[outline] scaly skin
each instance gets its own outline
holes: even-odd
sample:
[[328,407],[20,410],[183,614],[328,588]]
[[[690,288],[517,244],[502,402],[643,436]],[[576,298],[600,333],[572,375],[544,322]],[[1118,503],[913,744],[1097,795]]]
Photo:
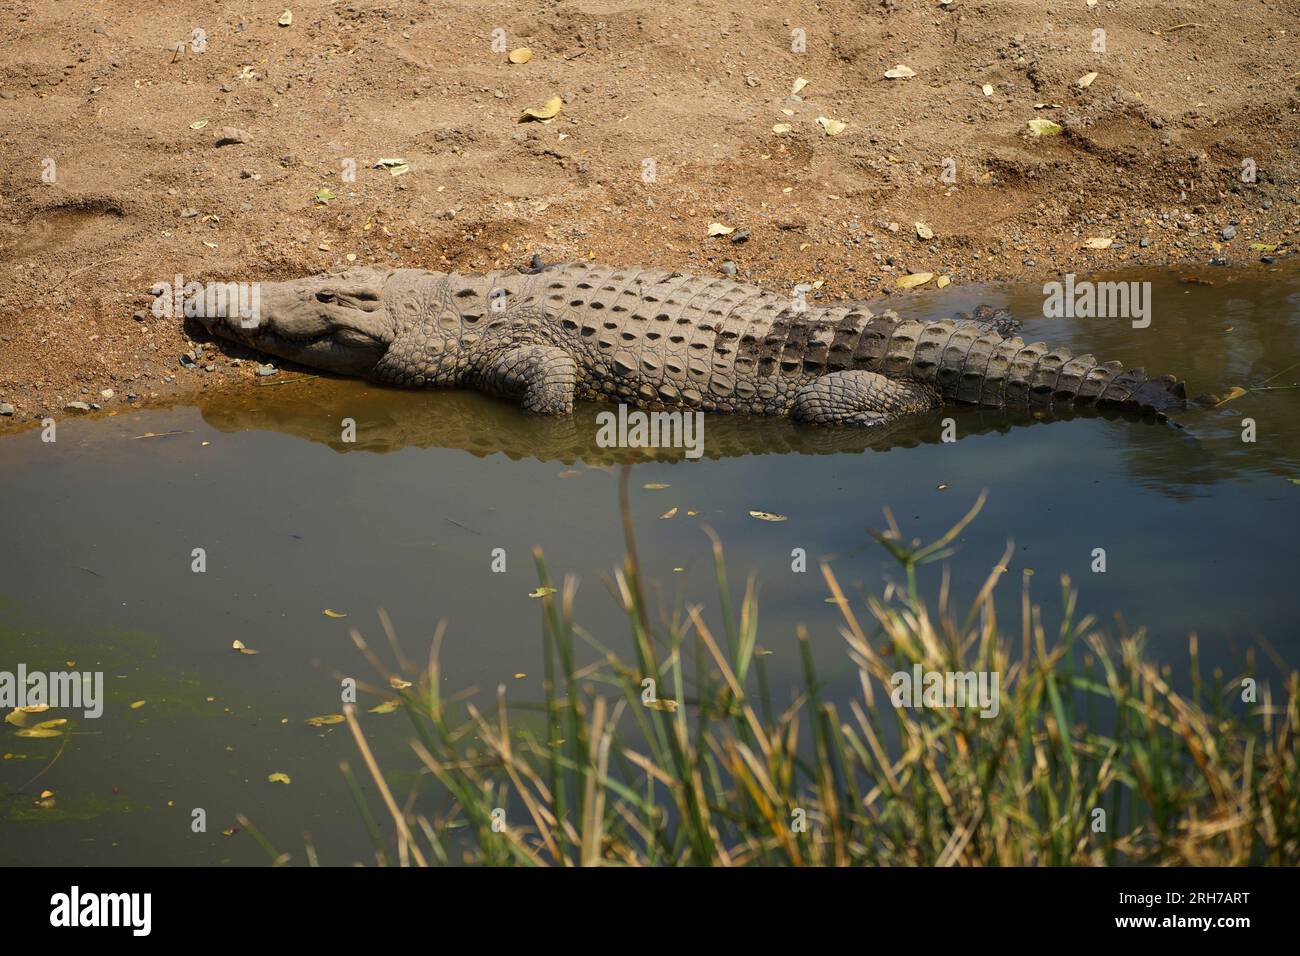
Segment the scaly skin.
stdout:
[[798,308],[790,298],[731,281],[650,270],[569,263],[529,272],[509,271],[470,277],[408,269],[362,269],[281,283],[263,283],[261,316],[253,329],[219,313],[201,319],[214,333],[294,362],[397,386],[471,388],[516,399],[530,413],[568,415],[576,398],[620,402],[643,407],[789,416],[799,421],[826,424],[878,425],[946,403],[1046,412],[1056,404],[1113,406],[1162,413],[1184,404],[1184,388],[1170,376],[1148,380],[1143,372],[1008,337],[1005,324],[959,320],[928,321],[901,319],[891,311],[876,314],[860,303]]

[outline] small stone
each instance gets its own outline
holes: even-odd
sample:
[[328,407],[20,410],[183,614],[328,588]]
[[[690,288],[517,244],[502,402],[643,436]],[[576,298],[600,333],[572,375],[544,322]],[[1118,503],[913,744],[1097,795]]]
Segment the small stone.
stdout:
[[73,411],[88,412],[91,410],[91,406],[85,402],[75,401],[66,404],[64,407],[65,411]]
[[259,364],[256,370],[256,374],[261,377],[268,377],[276,374],[278,370],[274,367],[268,364]]
[[103,399],[112,399],[115,393],[113,389],[109,388],[106,388],[101,390],[100,394]]
[[247,142],[249,138],[249,134],[245,131],[239,128],[228,126],[220,129],[215,138],[214,144],[217,148],[226,145],[241,144]]
[[731,276],[735,276],[737,272],[736,264],[730,260],[722,262],[721,271],[724,275]]
[[12,416],[15,412],[15,408],[12,404],[6,403],[0,403],[0,416]]
[[1233,239],[1237,234],[1237,230],[1235,226],[1229,225],[1223,228],[1220,233],[1221,236],[1225,241]]
[[1150,247],[1151,241],[1148,237],[1144,237],[1140,239],[1139,244],[1141,248],[1145,248]]
[[188,207],[181,210],[180,215],[181,218],[196,218],[199,214],[198,210]]
[[744,243],[750,236],[750,230],[746,229],[739,229],[730,236],[730,241],[735,244]]
[[137,311],[133,313],[133,319],[138,322],[144,322],[146,319],[146,315],[144,311]]

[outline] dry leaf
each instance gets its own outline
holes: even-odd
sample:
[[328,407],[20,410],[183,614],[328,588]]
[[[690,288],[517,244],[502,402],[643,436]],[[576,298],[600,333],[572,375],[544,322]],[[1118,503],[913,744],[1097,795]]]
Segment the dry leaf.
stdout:
[[340,618],[346,618],[348,614],[335,611],[328,608],[323,611],[324,616],[337,619]]
[[897,288],[902,289],[910,289],[924,284],[932,279],[934,274],[927,272],[924,272],[907,275],[900,278],[894,283]]
[[914,223],[915,230],[918,237],[923,240],[929,240],[933,238],[934,234],[932,228],[926,223],[918,221]]
[[709,225],[708,230],[708,237],[715,237],[729,235],[735,231],[734,227],[730,227],[718,222],[714,222]]
[[793,96],[797,95],[808,85],[809,81],[802,77],[797,77],[793,83],[790,95]]
[[1219,407],[1243,395],[1247,394],[1247,390],[1238,386],[1232,386],[1219,399],[1213,407]]
[[674,507],[660,516],[661,519],[669,519],[675,516],[678,512],[678,507]]
[[1061,125],[1050,120],[1040,119],[1036,119],[1028,122],[1028,127],[1034,136],[1050,136],[1059,134],[1064,130]]
[[1083,245],[1087,248],[1101,250],[1110,248],[1114,241],[1114,238],[1104,237],[1095,237],[1087,240]]
[[750,510],[749,515],[760,520],[772,522],[782,522],[788,520],[786,516],[778,514],[761,511]]
[[513,64],[521,65],[530,62],[532,55],[530,48],[518,48],[508,53],[508,61]]
[[342,723],[345,719],[343,715],[339,714],[330,714],[312,717],[306,720],[307,724],[317,727]]
[[650,709],[670,713],[675,713],[678,707],[678,702],[674,700],[664,699],[653,699],[655,700],[645,701],[645,706]]
[[777,123],[772,128],[772,132],[779,134],[783,134],[791,132],[792,128],[791,124],[785,123]]
[[292,24],[293,20],[293,15],[290,9],[285,9],[278,19],[278,24],[283,27],[286,27]]
[[820,125],[828,136],[834,136],[838,135],[846,129],[848,124],[842,121],[822,116],[817,118],[816,122]]
[[552,587],[539,587],[528,594],[529,598],[539,598],[551,594],[556,593],[556,589]]
[[279,782],[287,785],[291,783],[291,779],[288,775],[281,772],[273,772],[267,776],[268,782]]
[[651,482],[643,484],[643,488],[647,490],[664,490],[672,486],[668,483]]
[[1098,77],[1100,73],[1094,72],[1088,72],[1076,81],[1079,87],[1085,89],[1089,87]]
[[905,79],[915,76],[916,72],[909,67],[903,64],[898,64],[893,68],[885,72],[884,77],[892,79]]
[[936,286],[939,288],[943,288],[949,285],[951,281],[950,277],[947,275],[940,275],[936,281]]
[[524,109],[520,122],[532,120],[543,122],[548,122],[560,112],[564,101],[558,95],[550,98],[542,107]]
[[403,679],[397,676],[389,677],[389,683],[392,688],[400,690],[407,689],[413,686],[411,682]]
[[129,705],[131,709],[139,709],[146,704],[145,700],[141,699],[133,702]]
[[202,119],[189,124],[190,128],[194,130],[199,130],[204,128],[208,124],[208,120]]
[[242,654],[253,655],[260,653],[258,651],[247,647],[241,640],[234,640],[231,647]]
[[396,699],[392,699],[381,703],[369,709],[368,713],[377,714],[385,714],[393,712],[400,706],[400,701]]

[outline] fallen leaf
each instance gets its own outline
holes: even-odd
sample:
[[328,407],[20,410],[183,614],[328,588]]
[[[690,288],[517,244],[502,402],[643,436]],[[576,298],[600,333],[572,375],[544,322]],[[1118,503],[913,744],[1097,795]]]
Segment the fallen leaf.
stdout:
[[559,95],[551,97],[542,107],[531,107],[524,110],[519,121],[524,122],[532,120],[543,122],[550,122],[560,111],[564,102]]
[[518,48],[511,51],[508,55],[508,61],[513,64],[519,65],[526,64],[532,59],[532,51],[528,48]]
[[277,21],[280,26],[286,27],[292,24],[293,20],[293,15],[290,9],[285,9],[280,16]]
[[337,619],[340,618],[346,618],[348,614],[335,611],[328,608],[323,611],[324,616]]
[[40,795],[40,799],[48,799],[54,796],[55,792],[47,789],[42,791]]
[[900,289],[910,289],[924,284],[932,279],[934,274],[927,272],[922,272],[904,276],[895,281],[895,286]]
[[1076,81],[1079,87],[1085,89],[1089,87],[1098,77],[1100,74],[1094,71],[1086,73]]
[[835,136],[841,133],[846,129],[848,124],[845,122],[821,116],[816,121],[828,136]]
[[31,738],[36,739],[56,737],[61,735],[62,731],[57,729],[36,727],[22,729],[16,732],[16,736],[24,738]]
[[708,225],[708,237],[715,237],[729,235],[735,231],[734,227],[727,226],[721,223],[715,222]]
[[788,520],[786,516],[778,514],[761,511],[750,510],[749,515],[760,520],[772,522],[782,522]]
[[260,653],[257,650],[249,648],[240,640],[235,640],[232,644],[232,649],[234,649],[242,654],[253,655]]
[[199,130],[204,128],[208,123],[208,119],[202,119],[189,124],[191,129],[195,130]]
[[407,689],[413,686],[411,682],[395,676],[389,678],[389,685],[395,689]]
[[785,123],[778,123],[773,125],[772,130],[773,133],[784,134],[791,132],[792,128],[791,124]]
[[929,240],[933,238],[934,234],[932,228],[926,223],[918,221],[914,223],[915,230],[918,237],[923,240]]
[[664,490],[672,486],[668,483],[645,483],[642,488],[649,490]]
[[661,515],[660,516],[661,519],[670,519],[675,516],[678,512],[678,507],[673,507],[673,508]]
[[552,587],[539,587],[528,594],[529,598],[539,598],[551,594],[556,593],[556,589]]
[[268,782],[275,782],[282,783],[287,785],[291,783],[291,779],[288,775],[281,772],[273,772],[267,776]]
[[1256,242],[1250,244],[1250,250],[1265,253],[1271,253],[1276,251],[1279,246],[1275,243],[1270,243]]
[[400,706],[400,701],[395,699],[382,702],[374,707],[370,708],[368,712],[374,714],[385,714],[393,712]]
[[797,95],[808,85],[809,81],[802,77],[798,77],[793,82],[790,95],[794,96]]
[[667,699],[655,699],[645,702],[645,706],[650,709],[670,713],[675,713],[678,707],[678,701]]
[[909,67],[903,64],[898,64],[893,68],[885,72],[884,77],[892,79],[905,79],[915,76],[916,72]]
[[1050,136],[1059,134],[1064,130],[1061,125],[1050,120],[1042,119],[1036,119],[1028,122],[1028,127],[1034,136]]
[[319,190],[318,190],[314,197],[318,203],[325,204],[336,198],[335,194],[327,187],[323,187]]
[[1114,239],[1109,237],[1095,237],[1087,240],[1083,245],[1087,248],[1101,250],[1107,249],[1112,246]]
[[50,710],[49,705],[30,705],[16,708],[6,715],[5,722],[17,727],[25,727],[34,723],[33,716]]
[[1219,407],[1243,395],[1247,394],[1247,390],[1238,386],[1232,386],[1223,394],[1215,404],[1214,407]]
[[950,277],[947,275],[941,275],[936,280],[936,286],[939,288],[943,288],[949,285],[951,281]]
[[145,705],[146,701],[142,699],[133,702],[129,705],[131,709],[139,709]]
[[343,715],[339,714],[330,714],[326,715],[316,716],[306,720],[306,724],[317,727],[342,723],[345,719]]

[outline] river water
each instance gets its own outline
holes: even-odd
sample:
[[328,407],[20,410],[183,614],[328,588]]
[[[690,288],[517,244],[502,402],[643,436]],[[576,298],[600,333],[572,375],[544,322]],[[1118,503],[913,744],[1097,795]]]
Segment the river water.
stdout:
[[[68,735],[26,739],[0,726],[0,864],[254,864],[267,858],[234,820],[242,812],[278,847],[302,859],[302,834],[309,832],[324,864],[368,859],[368,844],[337,764],[358,760],[346,726],[308,727],[305,718],[339,711],[339,679],[374,676],[347,636],[350,626],[387,651],[376,609],[386,609],[409,656],[422,658],[438,620],[449,622],[441,656],[444,688],[485,704],[503,682],[514,699],[541,699],[541,634],[531,547],[542,546],[551,570],[580,576],[577,617],[589,632],[626,651],[626,627],[605,583],[621,556],[616,454],[595,445],[597,406],[582,406],[573,422],[537,422],[502,402],[467,393],[404,393],[322,378],[248,387],[190,406],[60,421],[54,444],[32,429],[0,440],[0,669],[103,671],[107,701],[100,719],[73,719]],[[752,571],[761,583],[761,637],[778,690],[797,679],[794,628],[807,625],[820,666],[832,675],[846,660],[815,561],[832,554],[842,584],[876,594],[897,569],[867,535],[889,507],[907,537],[938,537],[987,489],[988,502],[949,560],[957,600],[970,597],[1013,540],[1002,608],[1015,609],[1024,568],[1050,622],[1066,573],[1110,634],[1144,626],[1152,652],[1177,670],[1195,631],[1206,664],[1234,674],[1249,649],[1268,647],[1291,666],[1300,661],[1295,575],[1300,563],[1300,388],[1252,391],[1221,408],[1183,413],[1182,427],[1098,416],[1029,424],[986,412],[946,410],[889,432],[801,429],[780,421],[708,418],[703,459],[638,463],[631,476],[642,563],[664,607],[695,601],[717,611],[706,523],[722,537],[735,587]],[[1044,319],[1041,286],[925,291],[897,305],[911,314],[946,315],[985,300],[1025,320],[1025,337],[1185,377],[1190,393],[1299,382],[1300,287],[1295,268],[1240,273],[1201,267],[1114,278],[1152,281],[1152,325],[1140,330],[1118,320]],[[362,715],[381,764],[410,768],[402,715]],[[957,442],[939,441],[943,416],[954,418]],[[808,552],[809,573],[791,571],[794,548]],[[341,419],[356,420],[357,441],[342,441]],[[504,549],[506,571],[492,572],[494,549]],[[1093,572],[1097,548],[1105,549],[1106,572]],[[783,515],[786,521],[756,520],[751,510]],[[194,572],[195,549],[202,549],[207,570]]]

